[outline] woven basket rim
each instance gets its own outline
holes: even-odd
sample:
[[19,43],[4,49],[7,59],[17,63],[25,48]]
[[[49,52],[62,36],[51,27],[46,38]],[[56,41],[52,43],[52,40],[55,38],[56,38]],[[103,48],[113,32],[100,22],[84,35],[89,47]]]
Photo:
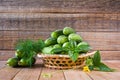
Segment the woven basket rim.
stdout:
[[[69,55],[56,54],[38,54],[38,57],[44,58],[45,57],[64,57],[69,58]],[[77,58],[87,57],[95,54],[96,52],[97,51],[92,51],[94,52],[90,52],[85,54],[78,55],[80,56]]]

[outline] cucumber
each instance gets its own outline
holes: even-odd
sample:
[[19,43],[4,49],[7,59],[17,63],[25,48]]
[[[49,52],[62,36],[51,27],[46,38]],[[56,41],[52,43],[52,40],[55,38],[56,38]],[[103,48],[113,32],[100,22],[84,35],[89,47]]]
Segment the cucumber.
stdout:
[[65,42],[62,46],[63,48],[68,47],[69,47],[70,43],[69,42]]
[[81,42],[83,40],[81,36],[77,34],[73,33],[69,35],[68,38],[69,40],[73,40],[77,42]]
[[13,67],[17,67],[18,65],[18,58],[14,57],[13,58],[9,58],[7,61],[7,65]]
[[63,30],[57,30],[51,33],[51,37],[57,39],[59,37],[57,36],[63,35]]
[[53,45],[57,43],[57,40],[53,38],[49,37],[51,38],[49,38],[45,40],[45,45],[48,46]]
[[18,65],[24,67],[28,67],[29,65],[29,67],[34,65],[36,60],[36,59],[32,57],[33,58],[27,58],[26,57],[22,58],[19,62]]
[[25,53],[23,53],[19,50],[18,49],[15,53],[15,56],[19,59],[20,59],[25,56]]
[[55,48],[61,48],[61,45],[60,44],[56,44],[52,47]]
[[86,45],[86,46],[90,45],[86,42],[82,42],[78,43],[77,47],[78,45],[78,47],[82,45]]
[[42,53],[45,54],[53,54],[51,52],[53,48],[52,46],[47,46],[49,47],[45,47],[42,49]]
[[68,38],[64,35],[62,35],[57,38],[57,42],[60,44],[62,44],[66,42],[68,42]]
[[75,33],[75,30],[70,27],[65,27],[63,30],[63,34],[66,35],[68,35],[72,33]]
[[78,43],[77,47],[81,50],[80,53],[85,53],[89,51],[90,49],[90,45],[86,42],[82,42]]

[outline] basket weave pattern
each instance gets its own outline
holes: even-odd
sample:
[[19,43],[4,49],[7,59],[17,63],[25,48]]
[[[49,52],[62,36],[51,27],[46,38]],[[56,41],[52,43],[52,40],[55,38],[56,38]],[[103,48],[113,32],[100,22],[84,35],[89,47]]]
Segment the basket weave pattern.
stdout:
[[78,58],[78,60],[74,62],[69,58],[65,57],[45,57],[44,60],[45,66],[50,68],[61,69],[68,69],[72,68],[76,66],[82,65],[86,58],[82,57],[84,58]]
[[94,53],[93,51],[92,53],[88,53],[84,55],[80,55],[78,58],[75,62],[71,60],[71,58],[67,55],[42,55],[43,60],[44,62],[44,66],[49,68],[58,69],[67,69],[78,68],[83,67],[83,65],[87,57],[93,55]]

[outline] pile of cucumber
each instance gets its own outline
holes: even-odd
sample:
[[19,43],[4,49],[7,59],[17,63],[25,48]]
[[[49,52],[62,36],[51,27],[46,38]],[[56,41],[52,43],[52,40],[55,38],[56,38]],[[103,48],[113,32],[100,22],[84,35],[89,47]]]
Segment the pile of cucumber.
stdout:
[[[51,33],[49,38],[48,38],[44,41],[46,46],[46,47],[43,48],[42,51],[43,54],[54,54],[50,52],[52,51],[52,50],[56,48],[64,48],[69,46],[70,44],[69,43],[71,40],[76,41],[77,45],[78,46],[82,46],[87,45],[89,48],[89,44],[87,42],[83,41],[82,37],[78,34],[76,32],[73,28],[69,27],[64,27],[66,28],[56,30],[52,32]],[[82,50],[81,53],[85,53],[89,51],[89,49],[85,50],[83,48],[83,52]],[[57,54],[62,54],[60,53],[54,53]],[[68,54],[66,53],[65,53],[63,54]]]
[[15,53],[15,57],[9,58],[7,61],[7,65],[13,67],[31,67],[35,64],[36,60],[35,57],[23,57],[26,55],[23,53],[21,53],[18,49]]
[[7,61],[7,65],[13,67],[31,67],[35,64],[36,60],[36,58],[35,58],[37,54],[41,52],[42,48],[44,48],[45,45],[43,40],[40,39],[36,41],[32,40],[21,40],[16,43],[16,48],[15,46],[16,51],[15,52],[15,56],[11,58],[10,57]]

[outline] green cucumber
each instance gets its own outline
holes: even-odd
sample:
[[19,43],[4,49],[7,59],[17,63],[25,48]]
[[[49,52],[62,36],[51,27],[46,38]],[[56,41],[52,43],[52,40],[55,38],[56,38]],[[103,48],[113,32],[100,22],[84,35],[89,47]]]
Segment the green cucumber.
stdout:
[[63,30],[57,30],[51,33],[51,37],[57,39],[59,37],[57,36],[63,35]]

